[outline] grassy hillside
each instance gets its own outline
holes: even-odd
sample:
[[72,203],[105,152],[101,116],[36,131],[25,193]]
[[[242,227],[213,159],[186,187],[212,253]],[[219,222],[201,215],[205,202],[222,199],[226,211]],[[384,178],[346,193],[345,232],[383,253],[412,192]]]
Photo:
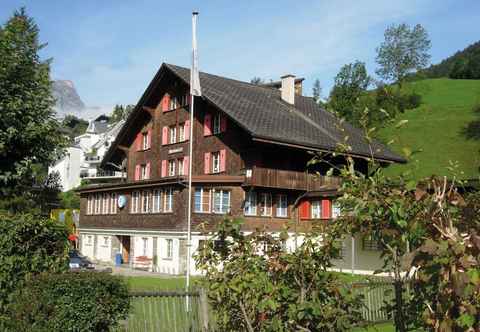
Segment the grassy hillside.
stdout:
[[449,175],[447,168],[451,160],[459,163],[461,169],[464,173],[463,178],[470,179],[479,177],[480,157],[480,140],[469,140],[462,134],[462,130],[469,122],[480,119],[480,115],[476,115],[472,110],[473,106],[480,102],[480,80],[454,80],[441,78],[439,79],[430,79],[409,83],[408,88],[422,95],[422,104],[419,108],[407,111],[403,114],[399,115],[395,122],[405,119],[409,123],[397,130],[393,125],[382,130],[379,135],[382,140],[387,141],[393,138],[397,140],[392,146],[393,150],[400,153],[403,147],[409,147],[412,151],[421,150],[418,154],[414,155],[409,163],[405,165],[393,165],[386,169],[387,174],[392,175],[397,174],[406,169],[411,169],[416,180],[431,175]]

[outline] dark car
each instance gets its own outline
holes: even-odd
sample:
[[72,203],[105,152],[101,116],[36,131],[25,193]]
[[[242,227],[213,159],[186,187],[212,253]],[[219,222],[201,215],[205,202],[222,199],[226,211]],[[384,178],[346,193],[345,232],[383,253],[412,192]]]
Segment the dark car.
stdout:
[[94,264],[85,257],[81,255],[78,251],[72,249],[69,253],[69,266],[71,270],[91,269],[95,268]]

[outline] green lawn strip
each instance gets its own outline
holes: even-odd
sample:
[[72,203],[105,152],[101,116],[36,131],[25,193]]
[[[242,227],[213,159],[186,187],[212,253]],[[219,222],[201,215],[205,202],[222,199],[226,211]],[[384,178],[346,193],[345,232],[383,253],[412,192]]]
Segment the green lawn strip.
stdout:
[[392,323],[384,323],[380,324],[377,324],[365,327],[359,327],[352,330],[352,332],[392,332],[396,331]]
[[472,109],[475,104],[480,103],[480,80],[429,79],[410,83],[406,86],[411,90],[422,95],[422,104],[419,108],[407,111],[396,118],[395,124],[402,120],[408,120],[407,124],[398,130],[392,125],[379,131],[379,138],[386,142],[392,139],[397,139],[391,148],[401,154],[402,148],[407,147],[414,151],[421,151],[414,155],[409,163],[402,165],[392,165],[384,171],[389,175],[396,175],[406,170],[411,170],[415,179],[419,179],[433,175],[451,175],[447,169],[450,161],[457,161],[464,173],[463,178],[468,179],[478,178],[479,174],[478,170],[480,165],[480,141],[469,140],[460,132],[471,121],[480,119],[480,115],[475,115]]
[[[136,276],[134,277],[125,277],[126,280],[129,287],[130,291],[149,291],[172,290],[185,290],[185,277],[169,277],[147,276]],[[199,277],[191,277],[191,285],[194,286]]]

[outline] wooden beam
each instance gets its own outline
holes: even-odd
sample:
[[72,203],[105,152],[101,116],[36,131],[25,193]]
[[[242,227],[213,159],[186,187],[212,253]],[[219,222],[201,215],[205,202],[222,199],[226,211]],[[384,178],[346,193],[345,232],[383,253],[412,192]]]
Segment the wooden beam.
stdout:
[[155,109],[154,108],[146,107],[148,106],[143,106],[142,109],[146,111],[153,117],[154,117],[155,111]]
[[125,146],[121,145],[116,146],[121,150],[128,154],[129,148]]

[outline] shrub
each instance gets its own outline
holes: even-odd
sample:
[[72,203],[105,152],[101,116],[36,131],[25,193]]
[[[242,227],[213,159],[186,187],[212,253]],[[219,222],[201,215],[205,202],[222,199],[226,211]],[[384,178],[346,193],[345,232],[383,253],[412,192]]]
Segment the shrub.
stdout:
[[5,312],[6,307],[11,300],[12,294],[17,287],[22,287],[25,280],[30,278],[36,274],[46,271],[62,272],[68,269],[68,242],[67,238],[68,234],[64,226],[46,218],[36,217],[29,214],[15,215],[0,214],[0,321],[2,316]]
[[128,314],[130,303],[127,286],[122,278],[101,272],[74,272],[61,274],[42,274],[28,281],[24,287],[16,292],[16,299],[10,309],[10,313],[12,324],[11,328],[16,331],[107,331],[116,326],[121,319],[125,319]]

